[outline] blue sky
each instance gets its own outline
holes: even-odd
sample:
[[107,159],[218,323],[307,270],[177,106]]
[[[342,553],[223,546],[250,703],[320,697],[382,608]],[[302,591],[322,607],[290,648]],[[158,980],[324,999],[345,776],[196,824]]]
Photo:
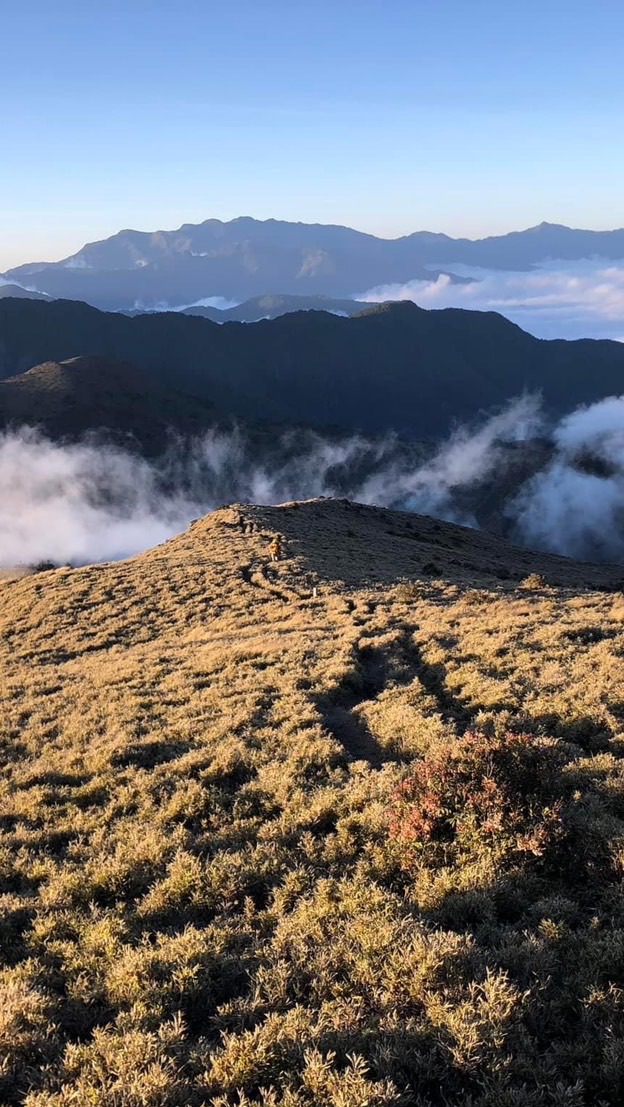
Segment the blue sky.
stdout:
[[0,118],[0,270],[24,261],[56,259],[127,226],[148,230],[237,215],[343,223],[389,237],[421,228],[474,237],[528,226],[544,220],[602,228],[624,225],[624,66],[624,4],[619,0],[523,0],[384,0],[220,0],[136,0],[96,2],[61,0],[8,5],[1,4],[0,71],[4,98]]

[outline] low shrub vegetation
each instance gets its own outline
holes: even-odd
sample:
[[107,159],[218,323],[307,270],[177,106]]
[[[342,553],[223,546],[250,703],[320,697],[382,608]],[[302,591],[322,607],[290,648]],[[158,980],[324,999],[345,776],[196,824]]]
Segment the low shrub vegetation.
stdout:
[[567,843],[569,835],[567,806],[561,771],[566,761],[566,751],[559,742],[511,733],[494,738],[478,733],[469,733],[461,739],[444,743],[421,760],[395,791],[391,833],[404,847],[407,867],[422,862],[437,864],[461,861],[485,850],[502,861],[527,856],[542,857],[557,844]]
[[[624,676],[624,628],[612,594],[593,590],[565,563],[562,582],[532,595],[492,572],[449,569],[441,544],[435,554],[445,576],[426,581],[413,522],[398,515],[383,529],[373,511],[324,503],[291,509],[244,509],[244,529],[226,510],[195,524],[187,534],[128,563],[56,572],[3,583],[0,635],[0,1102],[8,1107],[505,1107],[618,1107],[624,1100]],[[264,576],[271,534],[285,534],[285,556]],[[526,574],[526,554],[509,554],[514,581]],[[341,541],[342,512],[352,534]]]
[[526,576],[520,583],[520,587],[521,587],[528,591],[544,589],[547,585],[547,583],[542,574],[534,572]]

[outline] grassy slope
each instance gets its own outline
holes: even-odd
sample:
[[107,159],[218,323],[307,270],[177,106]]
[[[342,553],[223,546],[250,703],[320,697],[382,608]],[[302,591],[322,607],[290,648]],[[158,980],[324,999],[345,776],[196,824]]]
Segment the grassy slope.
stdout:
[[[616,572],[513,550],[501,541],[426,519],[338,502],[319,501],[279,508],[227,508],[197,522],[184,535],[126,563],[54,571],[0,584],[2,661],[0,739],[4,770],[1,804],[0,1102],[33,1106],[163,1107],[188,1104],[306,1107],[460,1103],[492,1107],[621,1103],[624,921],[621,886],[624,783],[622,756],[624,613]],[[511,726],[564,741],[591,852],[610,858],[588,883],[563,874],[545,881],[532,866],[498,867],[486,850],[463,863],[405,871],[387,827],[392,793],[411,763],[472,727],[500,734]],[[285,536],[285,560],[271,567],[267,548],[275,532]],[[531,588],[519,583],[533,569],[544,574]]]

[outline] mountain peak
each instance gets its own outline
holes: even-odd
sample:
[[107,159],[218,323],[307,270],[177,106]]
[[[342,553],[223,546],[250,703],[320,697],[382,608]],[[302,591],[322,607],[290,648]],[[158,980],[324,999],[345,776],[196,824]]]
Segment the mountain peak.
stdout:
[[544,231],[548,230],[567,231],[574,234],[573,229],[566,225],[545,221],[543,221],[538,224],[527,229],[526,233],[531,233]]
[[133,363],[108,356],[90,354],[59,360],[45,361],[20,374],[0,381],[0,426],[36,425],[54,438],[78,439],[88,431],[103,430],[108,437],[124,440],[129,437],[148,454],[161,452],[166,447],[170,429],[189,435],[198,434],[214,421],[214,413],[209,401],[185,395],[162,384]]
[[360,318],[373,315],[388,315],[397,319],[412,317],[419,313],[427,311],[411,300],[407,299],[392,301],[385,301],[377,303],[371,303],[369,307],[364,308],[356,313],[355,317]]

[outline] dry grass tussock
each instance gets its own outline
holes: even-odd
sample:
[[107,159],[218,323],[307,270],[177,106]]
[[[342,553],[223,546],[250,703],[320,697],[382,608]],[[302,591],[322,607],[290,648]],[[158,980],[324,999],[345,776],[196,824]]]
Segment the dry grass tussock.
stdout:
[[[387,1104],[487,1107],[618,1105],[624,1097],[624,627],[618,573],[512,550],[501,542],[435,521],[338,502],[319,501],[279,508],[228,507],[196,523],[182,536],[126,563],[45,572],[0,584],[2,794],[0,808],[0,1103],[28,1107],[235,1107],[380,1107]],[[284,559],[271,566],[269,546],[276,533],[282,536]]]

